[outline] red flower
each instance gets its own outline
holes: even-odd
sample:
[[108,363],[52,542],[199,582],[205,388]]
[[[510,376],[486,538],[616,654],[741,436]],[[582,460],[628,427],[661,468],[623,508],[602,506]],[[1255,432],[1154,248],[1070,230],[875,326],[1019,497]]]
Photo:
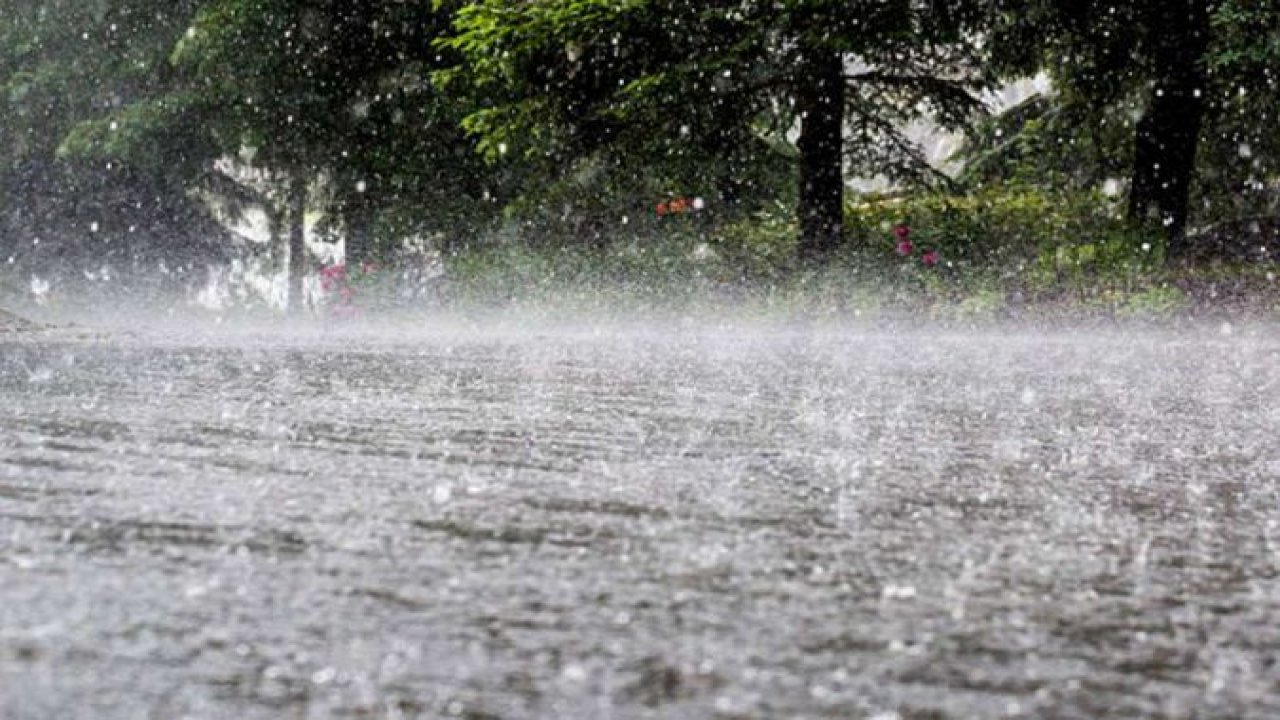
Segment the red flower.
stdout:
[[326,291],[346,281],[346,265],[340,263],[323,267],[319,273],[321,288]]
[[904,223],[896,226],[893,231],[896,238],[901,241],[907,241],[910,235],[910,227]]
[[660,202],[656,207],[656,214],[660,217],[665,216],[668,212],[668,204],[665,202]]
[[939,253],[935,250],[931,249],[924,252],[921,257],[921,261],[925,266],[930,267],[936,266],[940,259]]
[[911,255],[914,251],[914,245],[909,239],[902,239],[896,246],[896,252],[900,255],[904,256]]

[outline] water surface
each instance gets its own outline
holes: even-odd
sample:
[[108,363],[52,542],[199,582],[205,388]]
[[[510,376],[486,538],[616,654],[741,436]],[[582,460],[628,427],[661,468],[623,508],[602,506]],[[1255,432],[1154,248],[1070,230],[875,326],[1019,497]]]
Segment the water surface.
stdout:
[[1280,335],[1266,327],[1234,332],[1085,331],[972,333],[677,325],[666,327],[274,333],[0,337],[0,716],[7,718],[844,718],[1264,718],[1280,716]]

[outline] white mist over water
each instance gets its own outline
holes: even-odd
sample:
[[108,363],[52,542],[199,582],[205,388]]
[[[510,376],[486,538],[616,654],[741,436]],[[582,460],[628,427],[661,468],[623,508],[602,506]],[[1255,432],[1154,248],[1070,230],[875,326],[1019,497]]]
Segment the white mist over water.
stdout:
[[1280,650],[1277,530],[1280,526],[1279,339],[1268,325],[1186,330],[899,329],[727,318],[618,323],[584,317],[493,314],[426,322],[195,327],[190,323],[79,335],[63,330],[0,340],[0,705],[6,717],[372,715],[542,717],[1010,716],[1265,717],[1280,709],[1272,665]]

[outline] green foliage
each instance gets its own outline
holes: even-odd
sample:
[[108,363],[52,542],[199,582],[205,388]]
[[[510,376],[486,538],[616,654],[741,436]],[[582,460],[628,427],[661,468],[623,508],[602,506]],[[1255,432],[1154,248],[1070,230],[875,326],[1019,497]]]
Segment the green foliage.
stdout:
[[1037,188],[1047,191],[1061,190],[1087,192],[1101,188],[1109,179],[1126,177],[1132,164],[1132,121],[1117,114],[1099,120],[1097,113],[1081,100],[1062,93],[1048,95],[1037,93],[1018,104],[977,124],[967,136],[964,145],[951,160],[962,164],[957,183],[964,188],[1011,185]]
[[606,311],[614,310],[675,309],[711,299],[730,288],[725,269],[717,257],[705,253],[704,246],[689,237],[621,235],[604,247],[581,249],[531,246],[521,243],[497,243],[452,254],[445,262],[452,289],[452,300],[462,306],[530,306],[544,305]]
[[1049,191],[1029,186],[991,187],[965,195],[929,194],[869,198],[851,205],[847,217],[853,247],[890,258],[894,252],[893,227],[902,223],[910,227],[912,240],[918,247],[936,249],[948,266],[971,270],[991,269],[1008,273],[1020,271],[1046,247],[1066,247],[1091,242],[1100,236],[1118,233],[1122,227],[1114,201],[1093,193]]
[[794,222],[780,205],[725,224],[710,235],[710,247],[746,282],[777,282],[797,271],[796,258],[797,235]]
[[1211,222],[1235,218],[1280,213],[1280,204],[1274,191],[1276,182],[1280,180],[1280,139],[1272,129],[1272,120],[1280,111],[1280,4],[1277,0],[1222,0],[1213,20],[1215,42],[1209,60],[1209,73],[1213,86],[1211,109],[1212,130],[1204,134],[1196,201],[1207,221]]
[[[363,237],[365,257],[389,256],[404,237],[426,238],[452,253],[455,273],[476,280],[484,267],[520,287],[570,283],[606,294],[635,283],[722,289],[746,285],[835,287],[852,276],[950,299],[975,316],[998,312],[1020,294],[1106,287],[1148,310],[1176,305],[1166,290],[1143,279],[1160,273],[1166,245],[1122,221],[1123,207],[1100,191],[1135,174],[1140,123],[1170,73],[1163,19],[1169,3],[1043,0],[995,3],[846,1],[498,0],[299,2],[283,0],[0,0],[0,259],[21,268],[58,266],[69,255],[139,265],[194,256],[194,235],[210,235],[191,192],[235,194],[214,161],[233,157],[266,173],[268,188],[256,200],[277,205],[285,176],[304,177],[329,237]],[[1269,121],[1280,114],[1280,0],[1212,0],[1212,41],[1203,61],[1205,112],[1194,191],[1197,225],[1280,213],[1280,138]],[[814,57],[838,58],[846,75],[841,162],[850,175],[887,177],[908,193],[853,201],[846,212],[845,251],[817,270],[797,264],[797,207],[803,204],[799,106],[812,97]],[[926,115],[949,129],[971,129],[963,174],[954,181],[936,175],[905,134],[911,123]],[[1055,90],[980,123],[974,93],[997,76],[1020,77],[1048,72]],[[937,268],[895,254],[891,228],[908,223],[916,246],[940,252]],[[708,211],[687,218],[657,218],[653,206],[666,198],[705,197]]]
[[1163,263],[1163,250],[1150,234],[1147,241],[1138,243],[1131,230],[1117,228],[1082,242],[1045,248],[1040,253],[1031,278],[1040,287],[1061,287],[1066,284],[1080,289],[1099,281],[1112,284],[1119,283],[1129,287],[1146,276],[1152,275]]
[[103,162],[122,161],[133,167],[155,173],[172,173],[183,179],[193,178],[205,169],[210,158],[218,156],[217,140],[206,130],[207,103],[203,95],[190,91],[176,91],[166,95],[141,100],[107,116],[90,119],[80,123],[70,130],[57,149],[58,157],[71,160]]
[[1166,318],[1174,316],[1188,308],[1189,302],[1184,292],[1173,286],[1163,285],[1138,291],[1120,300],[1119,313],[1123,315],[1145,318]]
[[766,207],[794,184],[797,152],[789,133],[797,123],[796,100],[808,78],[803,61],[807,53],[834,52],[850,59],[845,125],[851,137],[844,162],[855,171],[906,179],[934,178],[919,149],[904,138],[905,124],[927,112],[950,128],[966,124],[978,107],[969,91],[985,79],[961,28],[971,19],[958,4],[856,3],[812,1],[787,3],[741,2],[684,3],[673,0],[554,0],[516,5],[495,0],[466,3],[456,18],[457,34],[440,44],[461,54],[466,64],[438,75],[447,88],[460,81],[495,101],[463,120],[489,158],[522,157],[553,177],[577,172],[583,167],[614,166],[611,175],[653,178],[670,192],[704,195],[720,207],[742,206],[746,213]]
[[[0,253],[13,272],[83,283],[86,276],[105,277],[104,264],[136,283],[176,283],[188,276],[193,263],[216,252],[212,245],[223,238],[184,191],[192,154],[200,151],[188,134],[157,135],[140,142],[107,118],[119,108],[147,102],[175,87],[166,58],[195,11],[196,0],[105,0],[33,2],[29,0],[0,0],[0,181]],[[134,142],[139,152],[128,160],[99,150],[108,142]]]
[[394,251],[392,240],[417,235],[466,237],[490,221],[515,180],[509,171],[487,167],[460,126],[461,118],[476,108],[431,84],[430,75],[453,59],[432,45],[450,26],[451,13],[428,4],[368,0],[357,3],[302,5],[282,0],[205,0],[191,29],[174,48],[171,58],[188,84],[206,102],[202,114],[214,131],[220,153],[249,159],[254,166],[278,173],[325,179],[313,185],[311,203],[329,210],[327,229],[348,239],[348,253],[357,260]]
[[[1160,43],[1158,18],[1173,11],[1168,3],[1151,0],[1131,3],[1038,1],[1031,3],[1006,3],[991,25],[990,66],[1011,78],[1046,71],[1054,82],[1054,94],[1033,99],[987,124],[971,140],[961,157],[969,163],[964,180],[969,184],[1015,181],[1047,187],[1100,188],[1104,182],[1131,178],[1138,118],[1149,107],[1151,90],[1166,80],[1154,62],[1154,48]],[[1209,3],[1211,38],[1207,55],[1202,61],[1205,81],[1196,91],[1204,97],[1206,111],[1192,189],[1193,225],[1203,226],[1234,218],[1271,214],[1280,211],[1273,188],[1280,175],[1280,142],[1266,120],[1280,114],[1280,79],[1274,71],[1280,59],[1280,4],[1273,0],[1215,0]]]
[[21,0],[0,0],[0,131],[0,141],[11,150],[6,159],[16,163],[37,158],[49,159],[78,123],[99,121],[113,108],[153,96],[157,88],[167,88],[171,81],[165,60],[172,42],[181,35],[194,10],[194,0],[160,2],[156,0],[113,0],[33,2]]
[[956,314],[958,318],[970,321],[983,321],[999,319],[1002,313],[1008,311],[1008,299],[1007,294],[1004,290],[992,287],[979,287],[960,299],[956,307]]
[[[1163,250],[1156,237],[1136,235],[1124,221],[1116,201],[1090,193],[1051,193],[1036,188],[1014,187],[965,195],[921,194],[866,199],[848,205],[848,249],[819,269],[796,264],[794,228],[784,207],[704,228],[697,221],[616,226],[610,241],[595,247],[534,246],[516,241],[496,243],[480,251],[457,253],[449,259],[449,275],[463,303],[479,300],[500,305],[566,301],[572,305],[662,308],[723,298],[739,298],[756,306],[848,317],[905,314],[959,321],[982,321],[1006,316],[1027,303],[1069,304],[1075,311],[1165,317],[1188,307],[1164,272]],[[895,252],[895,226],[908,223],[916,250],[907,258]],[[941,262],[931,267],[921,263],[921,250],[937,249]]]

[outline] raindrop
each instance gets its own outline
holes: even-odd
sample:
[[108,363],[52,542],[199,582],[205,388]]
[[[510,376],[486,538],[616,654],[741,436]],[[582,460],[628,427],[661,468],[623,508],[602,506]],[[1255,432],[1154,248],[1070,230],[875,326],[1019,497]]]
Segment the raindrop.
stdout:
[[580,664],[568,664],[562,672],[562,676],[566,681],[576,684],[580,684],[588,680],[589,675],[585,667]]
[[453,491],[452,486],[446,483],[442,483],[435,486],[432,493],[432,501],[436,504],[446,504],[452,499]]
[[891,585],[884,586],[882,593],[882,598],[889,600],[907,600],[914,599],[917,595],[917,591],[914,586],[904,585]]

